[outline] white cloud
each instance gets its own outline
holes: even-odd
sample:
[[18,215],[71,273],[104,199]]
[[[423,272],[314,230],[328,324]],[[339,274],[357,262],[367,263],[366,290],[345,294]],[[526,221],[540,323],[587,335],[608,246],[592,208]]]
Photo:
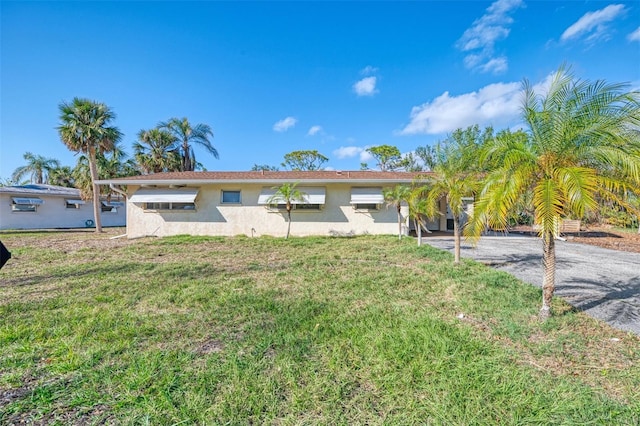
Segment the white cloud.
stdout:
[[484,72],[492,72],[495,74],[506,72],[508,68],[508,63],[507,58],[503,56],[504,57],[495,58],[491,59],[479,68]]
[[584,15],[577,21],[565,30],[561,36],[560,41],[566,41],[584,36],[586,36],[588,41],[593,41],[602,38],[608,37],[607,33],[608,27],[606,24],[614,20],[626,11],[624,5],[620,4],[613,4],[601,9],[593,12],[589,12]]
[[321,126],[317,125],[313,125],[308,131],[307,135],[309,136],[313,136],[319,133],[323,130]]
[[640,43],[640,27],[638,27],[638,28],[627,36],[627,39],[630,41],[639,41]]
[[479,91],[453,96],[446,92],[431,101],[412,108],[410,115],[410,121],[399,133],[403,135],[422,134],[443,134],[461,128],[476,124],[483,126],[493,125],[496,129],[510,124],[518,119],[522,100],[521,83],[497,83],[483,87]]
[[360,162],[365,163],[373,159],[373,157],[369,152],[365,150],[367,147],[360,152]]
[[341,147],[333,151],[333,155],[339,159],[352,158],[362,153],[364,149],[360,147],[354,146],[348,146],[344,147]]
[[472,26],[465,31],[457,43],[457,47],[464,52],[471,52],[464,58],[464,63],[467,68],[483,72],[492,72],[495,74],[505,72],[509,66],[506,57],[494,58],[494,49],[496,42],[506,38],[510,33],[509,25],[513,23],[513,19],[509,15],[509,14],[524,5],[522,0],[497,0],[486,9],[486,13],[480,18],[475,21]]
[[294,127],[297,122],[297,119],[293,117],[289,116],[277,122],[273,125],[273,130],[277,132],[284,132],[288,130],[289,128]]
[[370,75],[371,75],[377,72],[378,70],[378,68],[371,66],[367,66],[359,72],[361,73],[359,74],[367,76]]
[[359,96],[372,96],[379,91],[376,90],[377,77],[373,76],[369,76],[362,79],[358,81],[353,85],[353,89],[355,93]]

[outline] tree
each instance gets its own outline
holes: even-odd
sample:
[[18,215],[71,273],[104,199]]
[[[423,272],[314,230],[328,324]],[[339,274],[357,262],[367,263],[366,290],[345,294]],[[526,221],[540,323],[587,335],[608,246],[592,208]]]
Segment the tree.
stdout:
[[320,170],[324,163],[328,162],[328,158],[320,153],[316,150],[301,150],[299,151],[294,151],[289,153],[284,156],[284,161],[281,166],[291,170],[298,171],[313,171]]
[[477,160],[480,148],[492,138],[492,128],[487,128],[482,134],[477,125],[462,129],[457,129],[445,140],[437,144],[431,152],[431,169],[433,173],[426,178],[427,184],[423,189],[426,196],[426,216],[433,220],[440,214],[439,201],[444,197],[453,217],[454,235],[454,264],[460,264],[461,236],[461,226],[465,205],[465,198],[472,196],[477,189],[480,178],[480,166]]
[[290,234],[291,220],[291,212],[293,205],[296,201],[304,202],[306,194],[297,189],[297,183],[283,183],[282,185],[271,188],[277,191],[267,199],[267,204],[284,204],[287,214],[287,224],[288,222],[286,237],[284,238],[288,239]]
[[72,170],[69,166],[62,166],[51,169],[49,172],[48,179],[49,184],[54,185],[72,188],[75,187],[75,181]]
[[477,237],[486,225],[499,229],[507,227],[506,218],[523,194],[532,191],[535,224],[539,224],[543,247],[542,305],[539,316],[543,320],[551,315],[550,307],[555,287],[555,272],[556,268],[555,245],[560,220],[570,214],[580,217],[587,211],[597,208],[597,196],[616,201],[621,206],[630,207],[619,195],[625,188],[634,192],[640,187],[640,92],[628,90],[627,84],[610,84],[603,81],[591,82],[574,78],[570,71],[561,67],[554,75],[546,92],[539,96],[527,80],[523,82],[524,99],[522,109],[527,132],[524,138],[505,131],[488,144],[483,155],[492,165],[476,203],[469,234]]
[[25,175],[30,175],[30,179],[32,183],[39,184],[48,183],[48,175],[50,171],[60,165],[58,160],[44,157],[44,156],[32,154],[31,152],[26,152],[23,156],[23,158],[28,161],[26,165],[16,168],[12,175],[12,180],[17,181],[21,181]]
[[407,201],[409,208],[409,215],[411,219],[413,219],[417,235],[417,245],[422,246],[422,230],[424,227],[427,232],[431,232],[425,227],[424,218],[428,214],[427,201],[424,196],[422,187],[413,187]]
[[276,166],[272,166],[265,164],[254,164],[251,169],[251,171],[279,171],[279,168]]
[[173,135],[177,140],[176,145],[182,158],[181,171],[192,171],[196,169],[197,164],[192,144],[198,144],[207,150],[214,158],[218,159],[219,155],[216,149],[211,143],[211,139],[213,139],[213,132],[210,126],[205,124],[197,124],[192,126],[187,118],[177,119],[179,118],[172,118],[167,121],[159,123],[158,128],[167,131]]
[[[140,174],[138,170],[138,166],[134,161],[127,159],[127,155],[119,144],[115,144],[113,150],[109,153],[98,153],[96,156],[96,167],[99,180],[105,180],[122,177],[132,176]],[[76,166],[72,171],[72,175],[76,188],[80,189],[82,198],[90,200],[93,196],[93,188],[90,173],[89,160],[87,156],[81,155],[78,159]],[[113,194],[113,190],[107,186],[102,186],[98,195],[110,198]]]
[[411,188],[407,186],[403,185],[396,185],[395,187],[389,188],[385,188],[383,191],[383,196],[387,206],[395,206],[396,208],[398,220],[398,236],[400,240],[402,237],[402,224],[404,220],[402,216],[401,209],[402,203],[407,201],[411,196]]
[[377,161],[377,165],[381,171],[390,171],[396,169],[402,160],[402,156],[398,148],[394,146],[387,145],[373,146],[365,150],[374,157]]
[[156,128],[148,130],[141,130],[138,134],[138,141],[133,144],[134,152],[134,157],[139,167],[143,173],[154,173],[180,171],[182,169],[183,163],[179,150],[176,146],[178,140],[175,134],[163,129]]
[[115,118],[115,114],[107,105],[86,99],[74,98],[70,103],[64,102],[59,105],[61,124],[58,129],[62,142],[72,151],[85,154],[88,160],[93,196],[94,220],[96,227],[96,232],[102,232],[99,189],[95,182],[98,177],[96,159],[97,155],[113,150],[116,143],[121,139],[122,135],[118,128],[110,125]]

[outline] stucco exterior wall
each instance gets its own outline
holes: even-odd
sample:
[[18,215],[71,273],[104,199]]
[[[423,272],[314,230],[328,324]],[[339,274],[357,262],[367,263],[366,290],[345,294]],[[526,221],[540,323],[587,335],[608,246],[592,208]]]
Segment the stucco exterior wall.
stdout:
[[[84,228],[88,219],[94,220],[93,208],[90,200],[76,209],[66,207],[65,199],[71,197],[36,195],[45,202],[38,206],[36,212],[12,212],[12,198],[17,195],[5,194],[0,194],[0,229],[36,229],[59,228]],[[119,207],[116,212],[101,212],[102,225],[106,227],[125,226],[126,220],[126,207]]]
[[[258,204],[258,198],[264,185],[258,184],[216,184],[201,185],[196,201],[196,210],[172,211],[144,211],[144,205],[127,202],[127,234],[129,238],[176,235],[182,234],[232,236],[236,235],[259,236],[263,235],[284,236],[287,230],[286,211],[275,211]],[[315,187],[322,186],[326,188],[325,204],[320,211],[292,210],[291,235],[296,236],[344,234],[398,234],[397,214],[395,208],[382,205],[378,211],[357,211],[350,205],[352,184],[336,183],[323,185],[309,185]],[[222,190],[241,191],[241,204],[221,204]],[[129,184],[128,189],[130,197],[140,187]],[[405,205],[402,209],[405,218],[408,213],[408,209]],[[304,189],[302,183],[299,188]]]

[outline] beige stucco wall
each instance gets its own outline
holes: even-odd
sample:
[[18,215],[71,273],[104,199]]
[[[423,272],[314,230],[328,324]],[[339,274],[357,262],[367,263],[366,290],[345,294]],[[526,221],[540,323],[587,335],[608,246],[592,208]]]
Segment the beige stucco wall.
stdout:
[[[127,202],[127,234],[130,239],[146,236],[163,236],[184,234],[232,236],[236,235],[259,236],[263,235],[284,236],[287,228],[286,212],[274,211],[257,204],[261,189],[267,185],[256,184],[230,185],[211,184],[201,186],[196,202],[197,209],[193,211],[145,211],[142,205]],[[339,183],[323,185],[313,184],[313,187],[324,186],[326,190],[325,206],[319,211],[292,210],[291,235],[298,236],[342,234],[397,234],[398,230],[396,208],[383,206],[377,211],[357,211],[350,205],[351,188],[358,185]],[[223,190],[241,190],[241,204],[220,204],[221,192]],[[129,196],[133,194],[139,187],[128,185]],[[402,210],[405,217],[409,214],[406,205]],[[300,184],[300,188],[304,189],[304,185]]]
[[[20,197],[20,195],[0,194],[0,229],[36,229],[59,228],[83,228],[88,219],[94,220],[92,202],[88,201],[77,209],[66,208],[65,199],[71,197],[37,195],[21,197],[36,197],[40,198],[45,202],[38,206],[36,212],[12,212],[12,197]],[[106,227],[124,226],[126,221],[126,211],[125,207],[119,207],[116,212],[101,212],[102,225]]]

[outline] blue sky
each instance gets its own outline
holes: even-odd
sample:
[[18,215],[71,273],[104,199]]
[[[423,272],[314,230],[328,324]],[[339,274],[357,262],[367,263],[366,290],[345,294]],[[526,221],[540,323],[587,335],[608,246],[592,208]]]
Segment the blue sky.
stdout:
[[187,117],[193,122],[212,125],[219,161],[196,148],[196,158],[209,170],[249,170],[253,164],[280,165],[286,152],[314,148],[329,158],[328,168],[356,171],[363,160],[374,166],[363,149],[380,144],[396,145],[403,153],[437,142],[457,128],[472,125],[519,128],[520,87],[524,78],[543,88],[546,77],[566,62],[578,78],[629,83],[634,90],[640,88],[640,2],[500,0],[496,1],[348,2],[31,2],[1,1],[1,77],[0,178],[9,178],[15,168],[24,164],[23,155],[27,151],[59,160],[64,165],[74,166],[77,158],[58,140],[59,104],[78,96],[106,103],[117,113],[116,124],[124,134],[123,144],[129,154],[137,133],[172,117]]

